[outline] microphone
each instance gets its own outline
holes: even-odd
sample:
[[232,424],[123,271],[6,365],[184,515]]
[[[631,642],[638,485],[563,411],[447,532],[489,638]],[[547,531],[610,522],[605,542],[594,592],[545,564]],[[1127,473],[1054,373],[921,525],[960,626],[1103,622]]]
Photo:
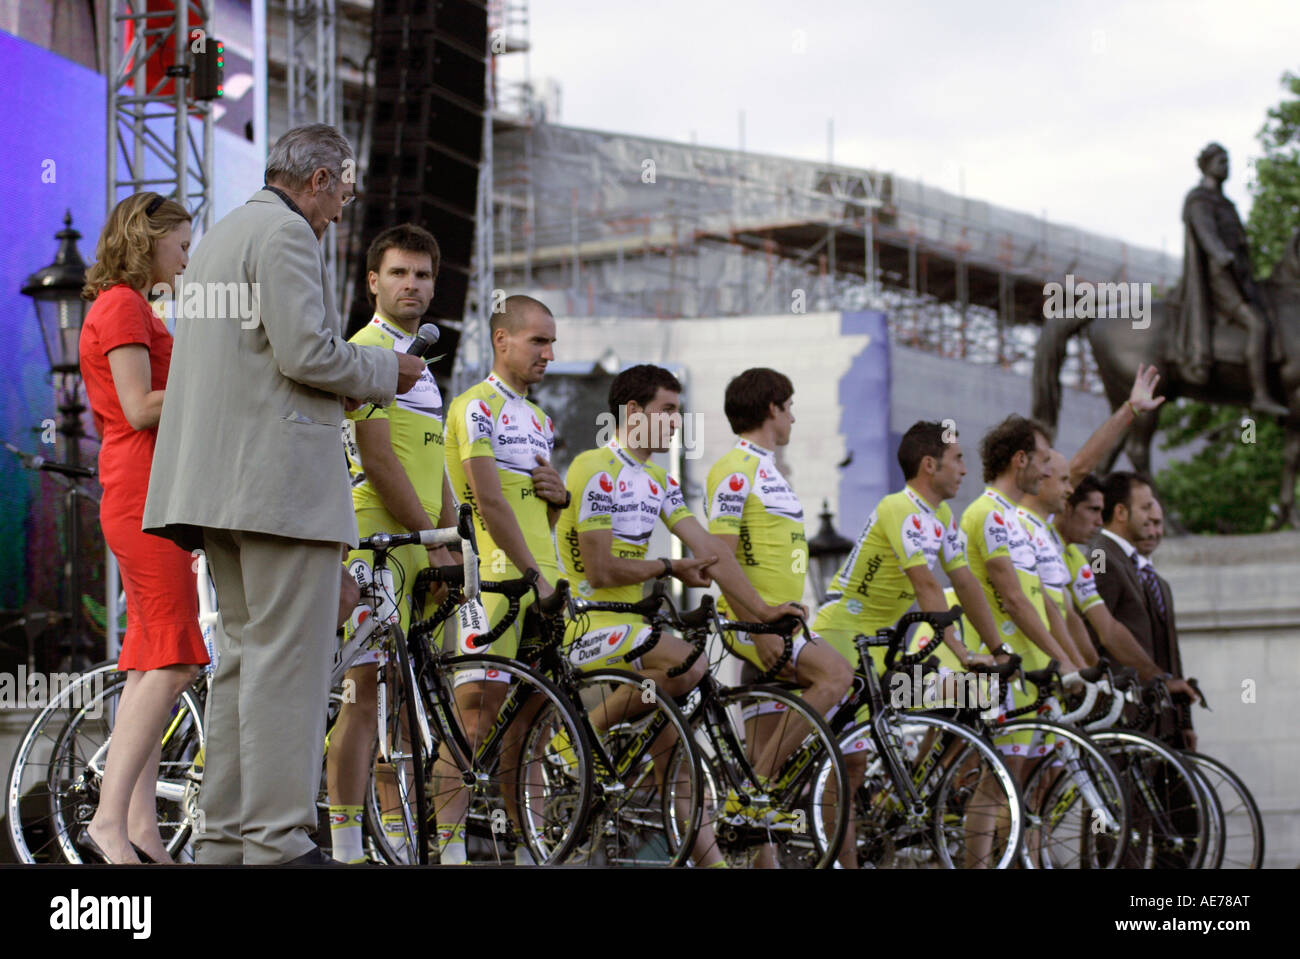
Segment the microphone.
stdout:
[[[420,325],[412,341],[407,348],[406,353],[420,357],[425,358],[440,338],[440,330],[434,323],[425,323]],[[378,408],[378,404],[370,403],[365,417],[369,416]]]
[[426,357],[429,351],[438,341],[440,337],[440,330],[435,324],[425,323],[420,326],[413,340],[405,352],[422,358]]

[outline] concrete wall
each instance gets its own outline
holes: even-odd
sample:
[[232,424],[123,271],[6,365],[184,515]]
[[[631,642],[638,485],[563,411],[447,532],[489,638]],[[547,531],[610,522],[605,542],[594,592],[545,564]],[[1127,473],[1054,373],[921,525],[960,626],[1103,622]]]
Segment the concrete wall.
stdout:
[[1266,866],[1292,868],[1300,862],[1300,735],[1297,731],[1296,687],[1300,677],[1300,598],[1294,585],[1300,578],[1300,532],[1245,536],[1190,536],[1166,541],[1152,558],[1172,586],[1185,673],[1198,677],[1212,710],[1196,709],[1194,715],[1199,750],[1228,764],[1246,782],[1263,814],[1266,833]]

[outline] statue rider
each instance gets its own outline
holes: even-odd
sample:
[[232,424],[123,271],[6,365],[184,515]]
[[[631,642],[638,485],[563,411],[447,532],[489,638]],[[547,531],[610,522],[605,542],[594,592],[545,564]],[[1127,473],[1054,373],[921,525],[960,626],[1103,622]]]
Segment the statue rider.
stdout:
[[1259,290],[1254,281],[1246,233],[1233,203],[1221,191],[1229,172],[1228,152],[1222,145],[1212,142],[1200,153],[1197,161],[1204,178],[1187,195],[1182,214],[1186,225],[1184,273],[1176,299],[1180,301],[1178,349],[1184,379],[1195,384],[1207,383],[1212,359],[1212,325],[1215,313],[1247,329],[1246,361],[1253,391],[1252,408],[1263,413],[1285,417],[1289,411],[1269,395],[1266,378],[1270,326]]

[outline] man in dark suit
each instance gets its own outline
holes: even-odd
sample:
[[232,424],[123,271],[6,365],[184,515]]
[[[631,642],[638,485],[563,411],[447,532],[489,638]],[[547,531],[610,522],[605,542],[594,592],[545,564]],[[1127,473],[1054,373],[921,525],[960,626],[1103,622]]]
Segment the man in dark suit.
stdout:
[[[1171,596],[1164,596],[1165,614],[1159,611],[1160,604],[1144,582],[1150,582],[1155,570],[1145,574],[1141,570],[1150,564],[1135,545],[1149,535],[1153,517],[1160,517],[1160,509],[1149,480],[1141,474],[1117,470],[1103,480],[1103,527],[1089,545],[1090,551],[1103,550],[1105,560],[1096,573],[1097,588],[1111,614],[1129,630],[1147,655],[1160,667],[1170,691],[1194,697],[1196,693],[1179,677]],[[1170,655],[1171,637],[1175,652]]]
[[[1141,474],[1117,470],[1103,480],[1103,527],[1089,546],[1104,551],[1105,562],[1096,574],[1098,591],[1115,618],[1124,624],[1159,668],[1169,690],[1195,695],[1185,681],[1173,675],[1169,650],[1173,609],[1171,595],[1163,593],[1164,613],[1157,612],[1160,603],[1146,586],[1155,570],[1143,574],[1142,567],[1151,565],[1138,551],[1136,544],[1149,537],[1159,508],[1150,481]],[[1145,862],[1149,843],[1154,845],[1154,865],[1160,868],[1187,868],[1191,851],[1187,845],[1177,846],[1169,841],[1174,838],[1184,839],[1197,833],[1196,800],[1186,792],[1185,782],[1179,777],[1171,781],[1161,769],[1148,771],[1170,821],[1168,825],[1158,826],[1137,795],[1129,796],[1134,815],[1133,830],[1139,838],[1131,842],[1125,863],[1129,868],[1140,867]]]
[[1196,735],[1192,727],[1191,704],[1200,700],[1193,690],[1185,689],[1172,592],[1168,581],[1156,572],[1150,557],[1163,539],[1163,518],[1160,503],[1155,501],[1142,534],[1134,543],[1139,559],[1138,577],[1145,589],[1152,616],[1153,637],[1156,650],[1165,650],[1166,658],[1156,660],[1158,667],[1175,677],[1166,684],[1175,692],[1182,692],[1190,696],[1191,703],[1177,704],[1173,716],[1165,715],[1156,730],[1157,735],[1177,748],[1195,751],[1197,742]]

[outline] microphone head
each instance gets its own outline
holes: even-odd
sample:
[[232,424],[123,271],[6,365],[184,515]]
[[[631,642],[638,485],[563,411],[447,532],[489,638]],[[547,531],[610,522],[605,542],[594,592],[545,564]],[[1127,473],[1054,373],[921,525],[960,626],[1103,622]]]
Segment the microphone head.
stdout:
[[434,323],[424,323],[419,328],[416,335],[417,339],[431,345],[436,344],[440,337],[440,330]]

